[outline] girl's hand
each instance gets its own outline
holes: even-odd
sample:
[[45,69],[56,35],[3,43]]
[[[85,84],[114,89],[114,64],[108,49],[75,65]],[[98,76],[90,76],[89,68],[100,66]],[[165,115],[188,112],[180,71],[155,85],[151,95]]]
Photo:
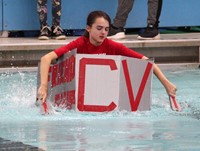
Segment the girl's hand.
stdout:
[[40,101],[45,102],[47,97],[47,86],[43,85],[40,85],[40,86],[38,90],[38,98],[37,96],[38,101]]
[[168,82],[165,86],[166,92],[167,92],[169,96],[176,97],[176,93],[177,89],[175,85],[168,81]]
[[169,96],[169,100],[171,109],[175,111],[181,111],[181,109],[180,105],[176,100],[176,95],[177,89],[175,85],[170,82],[165,86],[167,87],[165,87],[167,92]]

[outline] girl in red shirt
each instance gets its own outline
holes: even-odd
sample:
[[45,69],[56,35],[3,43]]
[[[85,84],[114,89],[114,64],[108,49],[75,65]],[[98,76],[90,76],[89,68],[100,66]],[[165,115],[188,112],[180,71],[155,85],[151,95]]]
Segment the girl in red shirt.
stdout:
[[[48,91],[47,89],[48,81],[48,73],[51,62],[69,51],[74,49],[76,48],[77,49],[77,53],[88,54],[98,54],[117,55],[121,55],[135,58],[144,59],[148,59],[147,57],[134,51],[134,50],[130,49],[119,43],[113,41],[109,39],[107,39],[107,37],[109,30],[111,21],[110,18],[105,12],[101,11],[93,11],[88,15],[87,20],[87,24],[86,29],[84,35],[80,37],[66,45],[59,48],[45,55],[41,58],[40,71],[41,82],[38,91],[38,100],[43,101],[43,102],[46,100]],[[153,63],[153,69],[154,73],[163,85],[165,87],[166,91],[170,97],[170,104],[172,109],[178,111],[180,111],[180,106],[176,101],[175,99],[176,95],[176,86],[169,81],[155,63],[154,65]]]

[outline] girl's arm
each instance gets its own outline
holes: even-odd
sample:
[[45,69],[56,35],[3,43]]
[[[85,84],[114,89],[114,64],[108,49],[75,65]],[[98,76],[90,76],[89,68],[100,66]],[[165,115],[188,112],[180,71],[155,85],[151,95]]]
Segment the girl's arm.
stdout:
[[43,103],[46,99],[48,90],[47,91],[48,85],[48,74],[51,62],[53,61],[51,60],[54,60],[58,58],[55,52],[53,51],[45,55],[41,58],[40,67],[40,86],[38,90],[38,99],[43,101]]
[[[175,85],[168,80],[156,64],[154,62],[153,67],[153,71],[156,76],[165,88],[167,93],[168,93],[169,97],[170,105],[171,109],[177,111],[181,111],[181,108],[179,104],[176,100],[176,93],[177,89]],[[143,56],[142,59],[148,59],[147,57]]]
[[[165,88],[167,93],[171,96],[174,97],[176,97],[176,86],[169,81],[162,72],[158,66],[154,63],[153,66],[153,71],[156,76]],[[142,59],[146,59],[145,60],[149,58],[145,57],[147,56],[143,56]]]

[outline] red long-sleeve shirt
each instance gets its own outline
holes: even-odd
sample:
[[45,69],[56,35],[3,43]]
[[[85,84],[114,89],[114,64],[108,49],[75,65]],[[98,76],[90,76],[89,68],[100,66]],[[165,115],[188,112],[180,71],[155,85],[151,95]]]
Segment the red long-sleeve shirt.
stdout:
[[119,55],[126,56],[130,57],[139,58],[141,59],[143,56],[142,54],[138,53],[133,50],[128,48],[121,44],[106,38],[100,46],[95,46],[90,43],[89,39],[83,36],[80,37],[66,45],[54,50],[54,51],[57,55],[59,57],[67,52],[76,48],[77,48],[77,53],[82,54],[100,54],[115,55]]

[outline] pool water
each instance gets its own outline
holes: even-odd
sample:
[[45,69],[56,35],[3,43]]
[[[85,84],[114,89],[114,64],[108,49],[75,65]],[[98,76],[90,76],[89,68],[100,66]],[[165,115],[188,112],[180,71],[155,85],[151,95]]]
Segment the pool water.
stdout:
[[[200,96],[199,92],[200,88],[200,69],[194,68],[190,69],[174,70],[166,70],[164,72],[168,79],[176,85],[178,89],[177,94],[177,99],[180,103],[182,108],[182,112],[175,112],[170,109],[168,97],[163,87],[158,80],[154,76],[153,79],[152,106],[150,111],[132,113],[124,111],[119,112],[99,113],[77,113],[74,111],[61,110],[53,114],[45,116],[41,115],[38,108],[34,104],[36,96],[36,86],[37,80],[35,71],[28,72],[20,71],[14,73],[10,72],[6,72],[0,73],[0,138],[33,146],[48,151],[103,151],[144,151],[161,151],[165,150],[176,151],[195,151],[200,150],[200,146],[199,142],[200,138]],[[2,144],[0,140],[0,149]]]

